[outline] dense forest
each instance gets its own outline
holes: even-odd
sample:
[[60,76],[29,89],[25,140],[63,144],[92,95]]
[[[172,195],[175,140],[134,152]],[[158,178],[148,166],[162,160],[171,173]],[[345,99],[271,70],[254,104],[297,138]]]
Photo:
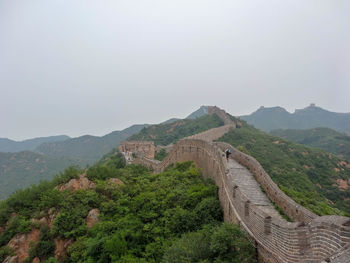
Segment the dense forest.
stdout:
[[[178,164],[159,174],[154,174],[144,167],[132,165],[126,166],[121,154],[112,152],[104,157],[99,163],[84,171],[74,167],[70,167],[52,181],[44,182],[13,194],[6,200],[0,203],[0,248],[0,262],[15,252],[7,244],[16,234],[27,233],[36,229],[41,230],[37,242],[33,242],[26,262],[30,262],[37,257],[43,262],[58,262],[54,257],[55,245],[54,239],[73,240],[66,252],[66,256],[61,262],[185,262],[255,262],[255,251],[242,231],[235,225],[224,223],[217,193],[217,188],[212,181],[203,179],[198,169],[190,162]],[[97,187],[84,190],[63,190],[59,187],[82,174]],[[91,228],[87,227],[86,218],[91,208],[100,210],[99,221]],[[40,224],[38,219],[55,215],[52,224]],[[110,178],[117,178],[121,183],[114,185],[110,183]]]

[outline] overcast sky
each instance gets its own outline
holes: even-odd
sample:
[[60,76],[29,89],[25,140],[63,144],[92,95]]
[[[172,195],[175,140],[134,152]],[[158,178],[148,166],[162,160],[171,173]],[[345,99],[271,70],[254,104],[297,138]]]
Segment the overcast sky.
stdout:
[[184,117],[202,105],[216,105],[235,115],[249,114],[261,106],[281,106],[292,112],[297,108],[303,108],[313,102],[326,109],[338,112],[350,112],[350,0],[226,0],[157,0],[94,0],[40,0],[0,0],[0,136],[18,140],[35,137],[62,134],[77,136],[85,134],[102,135],[138,123],[158,123],[172,117]]

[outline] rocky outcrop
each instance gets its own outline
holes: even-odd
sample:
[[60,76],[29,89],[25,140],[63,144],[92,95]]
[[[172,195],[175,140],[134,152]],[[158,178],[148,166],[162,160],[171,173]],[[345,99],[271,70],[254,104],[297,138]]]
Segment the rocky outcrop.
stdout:
[[15,261],[7,261],[9,262],[13,262],[22,263],[29,255],[30,242],[37,242],[39,238],[40,230],[36,229],[32,229],[30,232],[23,234],[19,234],[14,237],[9,241],[8,246],[13,249],[16,256],[11,260],[17,260]]
[[96,188],[96,184],[88,179],[85,174],[81,174],[83,175],[80,175],[79,179],[72,179],[68,182],[58,187],[58,190],[62,191],[67,190],[73,191],[80,190],[94,189]]
[[99,217],[100,213],[99,209],[94,209],[90,210],[86,219],[86,223],[88,228],[92,228],[99,220]]
[[17,261],[18,257],[16,256],[9,256],[2,262],[5,263],[17,263]]
[[56,247],[54,254],[55,258],[60,261],[61,260],[65,258],[67,249],[74,241],[72,239],[68,240],[60,238],[59,238],[54,239],[54,240]]
[[120,179],[116,178],[110,178],[108,181],[110,185],[115,185],[120,186],[124,184]]

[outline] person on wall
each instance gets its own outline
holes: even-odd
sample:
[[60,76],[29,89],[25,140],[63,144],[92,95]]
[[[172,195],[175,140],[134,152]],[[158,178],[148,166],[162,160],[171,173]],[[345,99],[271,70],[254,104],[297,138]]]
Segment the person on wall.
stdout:
[[229,159],[229,155],[230,157],[231,153],[230,149],[226,149],[225,152],[226,158],[228,162]]

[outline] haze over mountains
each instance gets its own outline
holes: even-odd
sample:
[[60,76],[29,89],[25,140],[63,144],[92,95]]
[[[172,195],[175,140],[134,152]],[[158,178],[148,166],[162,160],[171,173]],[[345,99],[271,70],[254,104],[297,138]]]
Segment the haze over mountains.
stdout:
[[[208,106],[201,106],[198,110],[188,115],[186,122],[175,117],[157,125],[134,125],[121,131],[115,131],[101,137],[88,135],[72,138],[64,135],[32,139],[19,142],[12,141],[8,139],[0,139],[0,163],[0,199],[4,198],[17,189],[36,183],[44,179],[49,179],[70,165],[78,165],[82,167],[92,164],[132,135],[136,139],[145,138],[149,139],[159,133],[172,131],[174,137],[169,139],[168,133],[163,135],[166,136],[164,143],[190,135],[195,131],[198,132],[206,128],[219,125],[213,117],[191,122],[208,114]],[[290,128],[297,129],[320,127],[327,127],[350,134],[350,113],[334,113],[312,105],[304,109],[291,113],[280,107],[266,108],[261,108],[250,115],[242,116],[242,119],[262,130],[267,131]],[[324,149],[344,157],[348,157],[348,144],[344,143],[340,153],[332,146]],[[281,134],[284,138],[300,143],[292,138],[287,138]],[[322,148],[319,145],[309,145]],[[328,144],[327,141],[320,144]]]
[[11,152],[30,151],[34,151],[40,144],[48,142],[64,141],[65,140],[70,139],[70,137],[65,135],[58,135],[60,136],[56,136],[44,137],[36,138],[20,141],[16,141],[5,138],[0,138],[0,152]]
[[141,125],[134,125],[121,131],[115,131],[101,137],[87,135],[75,138],[70,138],[67,136],[58,136],[39,138],[28,140],[21,142],[17,142],[6,139],[1,139],[0,158],[0,199],[6,198],[11,193],[17,189],[25,187],[37,183],[41,180],[50,179],[59,172],[72,165],[76,165],[83,167],[92,164],[114,148],[118,146],[119,143],[148,125],[145,124]]
[[261,107],[256,111],[249,115],[239,117],[259,129],[269,132],[278,129],[307,129],[321,127],[325,127],[350,134],[350,113],[339,113],[331,112],[312,104],[304,109],[295,110],[295,113],[290,113],[281,107],[273,107],[269,108]]

